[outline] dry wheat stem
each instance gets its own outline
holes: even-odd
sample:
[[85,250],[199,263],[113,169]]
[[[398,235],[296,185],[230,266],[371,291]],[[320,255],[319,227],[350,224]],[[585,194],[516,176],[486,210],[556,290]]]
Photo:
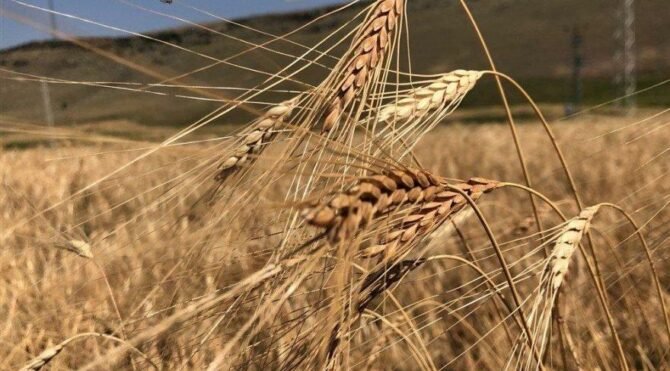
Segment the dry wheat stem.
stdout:
[[611,203],[602,203],[601,207],[609,207],[617,211],[623,215],[635,230],[635,233],[638,237],[645,253],[646,259],[649,265],[651,275],[655,286],[659,301],[661,311],[663,314],[668,339],[670,342],[670,320],[667,309],[664,295],[655,264],[652,258],[652,252],[649,247],[645,238],[641,233],[641,229],[638,224],[631,215],[619,206]]

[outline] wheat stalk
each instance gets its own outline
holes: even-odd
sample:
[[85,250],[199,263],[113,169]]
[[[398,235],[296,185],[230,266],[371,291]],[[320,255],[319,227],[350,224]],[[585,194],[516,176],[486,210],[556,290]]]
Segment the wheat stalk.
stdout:
[[355,97],[362,91],[362,87],[367,83],[371,74],[375,74],[380,68],[392,41],[404,8],[404,0],[378,0],[370,17],[361,27],[362,31],[354,41],[350,49],[354,50],[353,54],[346,60],[345,72],[335,86],[335,95],[330,101],[326,109],[322,128],[322,132],[327,133],[336,127],[343,112]]

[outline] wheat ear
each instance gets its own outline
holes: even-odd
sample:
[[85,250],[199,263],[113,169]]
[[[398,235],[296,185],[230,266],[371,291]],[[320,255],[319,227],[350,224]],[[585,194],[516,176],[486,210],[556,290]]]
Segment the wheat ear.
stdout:
[[[583,237],[587,233],[593,218],[599,210],[601,205],[596,205],[582,210],[578,215],[567,222],[559,232],[554,241],[554,245],[540,280],[540,289],[534,300],[533,306],[529,316],[529,320],[535,344],[540,344],[542,348],[539,353],[542,354],[546,345],[546,337],[548,332],[556,299],[569,268],[570,261]],[[534,359],[531,355],[526,353],[528,349],[524,347],[519,355],[518,361],[526,361],[527,366],[531,366]],[[522,337],[515,346],[520,347],[523,340]]]
[[378,0],[370,18],[361,26],[361,30],[351,47],[354,51],[352,55],[346,61],[345,73],[336,85],[335,95],[327,106],[322,128],[322,132],[327,133],[336,127],[342,113],[355,97],[362,91],[362,87],[367,83],[370,75],[381,66],[394,36],[404,8],[404,0]]
[[73,253],[81,257],[89,259],[93,258],[92,250],[90,245],[87,242],[79,240],[73,239],[66,242],[67,243],[60,244],[56,244],[57,248],[63,249]]
[[417,259],[409,259],[396,262],[390,267],[384,265],[378,269],[366,275],[360,286],[358,293],[358,297],[356,307],[359,314],[363,313],[369,304],[378,296],[384,292],[410,272],[424,264],[427,260],[423,258]]
[[555,243],[549,258],[549,263],[545,272],[545,278],[549,281],[551,291],[557,291],[561,286],[568,269],[570,260],[585,233],[587,233],[592,219],[599,210],[600,205],[584,208],[578,216],[570,220],[561,231]]
[[114,336],[100,333],[91,332],[89,333],[83,333],[75,335],[54,346],[46,349],[37,356],[31,360],[20,369],[20,371],[39,371],[61,353],[64,348],[76,340],[87,337],[99,337],[127,345],[131,349],[145,359],[154,369],[159,370],[155,363],[147,356],[138,349],[125,341]]
[[[448,185],[445,179],[436,176],[424,170],[408,169],[402,170],[396,169],[358,179],[349,189],[328,195],[321,201],[305,206],[302,215],[308,224],[325,229],[332,244],[350,238],[375,219],[396,210],[400,205],[411,208],[395,227],[381,238],[383,246],[397,241],[406,242],[412,239],[418,234],[423,234],[433,228],[447,217],[464,206],[467,202],[459,193],[447,190]],[[473,177],[469,182],[455,185],[474,198],[496,187],[496,182]]]
[[[430,189],[423,194],[423,199],[419,198],[413,206],[408,209],[406,213],[400,211],[405,215],[398,221],[393,223],[388,231],[378,236],[378,244],[369,247],[361,251],[361,255],[372,256],[382,252],[393,255],[402,247],[410,244],[420,238],[428,236],[453,216],[468,206],[467,200],[460,194],[454,191],[446,190],[446,184],[436,189],[436,194],[432,194]],[[460,189],[474,201],[478,200],[482,195],[498,187],[499,182],[481,178],[472,178],[466,182],[453,185],[453,187]]]
[[298,99],[297,97],[278,104],[274,106],[252,124],[248,132],[238,136],[235,149],[233,149],[231,154],[224,159],[219,166],[219,171],[216,177],[217,180],[222,181],[232,174],[246,163],[252,161],[254,157],[259,155],[267,145],[271,141],[275,138],[279,130],[285,126],[286,120],[290,115],[297,104]]
[[380,109],[379,116],[379,120],[387,122],[412,118],[420,117],[429,112],[444,108],[448,104],[461,100],[469,91],[473,89],[476,83],[484,72],[460,69],[445,74],[423,87],[411,90],[405,97],[401,98],[392,104],[386,105]]
[[60,353],[68,342],[64,342],[57,345],[46,349],[41,353],[21,368],[20,371],[36,371],[40,370]]

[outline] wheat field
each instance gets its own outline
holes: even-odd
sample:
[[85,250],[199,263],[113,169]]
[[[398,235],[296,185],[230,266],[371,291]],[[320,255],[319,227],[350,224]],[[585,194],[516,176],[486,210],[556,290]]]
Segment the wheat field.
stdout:
[[[375,0],[361,6],[357,16],[321,42],[285,52],[295,59],[271,74],[258,70],[263,82],[243,89],[235,99],[220,98],[218,108],[183,127],[148,127],[122,120],[53,127],[0,115],[0,227],[0,369],[249,370],[349,370],[669,370],[670,361],[670,206],[668,108],[643,107],[625,116],[613,100],[560,119],[555,106],[537,104],[513,78],[491,66],[482,70],[458,69],[430,75],[412,71],[406,42],[408,6],[403,0]],[[487,110],[462,109],[461,103],[477,95],[482,81],[494,82],[502,96],[501,105],[490,109],[504,121],[473,120]],[[23,73],[21,79],[118,89],[122,82],[84,82]],[[216,123],[241,110],[255,117],[233,129]],[[488,47],[465,1],[460,3],[482,45],[471,45],[477,52]],[[298,28],[264,43],[249,43],[248,48],[280,48],[279,43]],[[303,81],[302,72],[317,65],[323,72],[319,82]],[[299,91],[284,89],[287,82],[302,85]],[[325,19],[350,5],[323,13]],[[125,86],[139,94],[149,87]],[[233,63],[210,55],[214,64]],[[189,87],[190,94],[202,93],[201,87]],[[509,106],[509,95],[523,100]],[[3,68],[3,77],[18,78]]]

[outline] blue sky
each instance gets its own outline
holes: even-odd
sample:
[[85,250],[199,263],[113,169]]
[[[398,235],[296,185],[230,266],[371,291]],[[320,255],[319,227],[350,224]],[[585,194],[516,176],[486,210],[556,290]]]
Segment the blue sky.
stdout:
[[[237,18],[257,14],[292,11],[346,2],[342,0],[173,0],[173,4],[166,4],[158,0],[53,0],[55,10],[119,28],[137,32],[143,32],[183,25],[179,21],[140,10],[127,4],[131,3],[195,22],[216,21],[212,17],[187,8],[188,5],[224,18]],[[42,40],[52,38],[49,34],[16,18],[25,18],[44,27],[49,26],[49,14],[45,12],[18,4],[20,2],[48,9],[48,0],[0,0],[0,49],[9,47],[35,40]],[[57,28],[68,34],[83,36],[122,35],[122,32],[107,29],[72,19],[56,16]]]

